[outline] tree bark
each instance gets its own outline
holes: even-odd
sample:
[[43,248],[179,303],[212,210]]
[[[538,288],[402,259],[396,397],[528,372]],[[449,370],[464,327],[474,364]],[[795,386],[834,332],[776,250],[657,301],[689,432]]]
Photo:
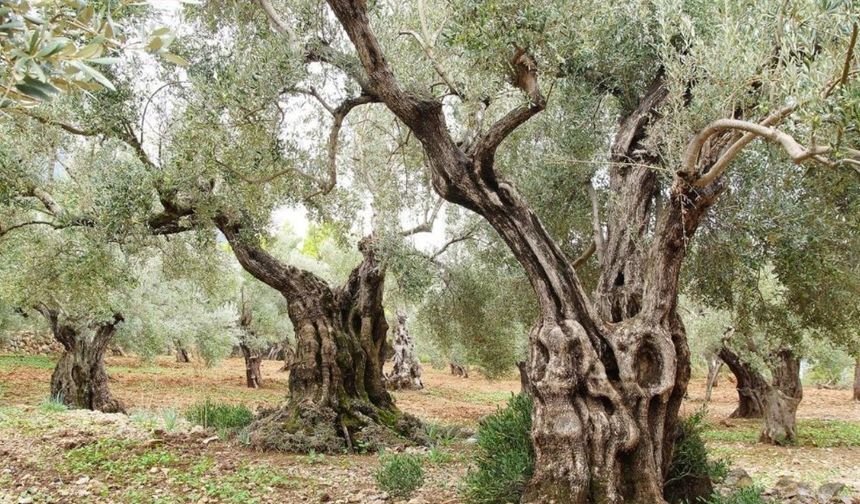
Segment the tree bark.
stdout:
[[854,378],[853,387],[853,401],[860,401],[860,357],[857,357],[855,360]]
[[763,390],[766,386],[766,381],[763,376],[741,360],[739,356],[726,347],[722,347],[719,352],[719,356],[735,377],[738,396],[738,406],[728,417],[733,418],[762,418],[763,414],[760,402],[755,392]]
[[239,342],[239,347],[245,363],[246,375],[246,385],[250,388],[256,389],[262,387],[262,378],[260,367],[263,355],[259,348],[254,345],[256,336],[255,332],[252,325],[253,315],[245,296],[244,285],[241,290],[239,327],[240,326],[242,332],[242,336]]
[[56,340],[63,345],[64,350],[52,374],[50,394],[53,399],[61,402],[69,407],[102,411],[108,413],[125,412],[123,404],[111,395],[108,385],[108,378],[104,365],[104,355],[116,331],[116,326],[124,320],[121,314],[115,314],[111,321],[90,324],[80,331],[70,324],[61,321],[58,312],[41,306],[38,310],[46,317]]
[[764,391],[761,397],[762,408],[764,412],[764,427],[760,437],[760,441],[769,444],[784,445],[793,443],[796,439],[796,413],[803,396],[800,374],[800,359],[796,357],[788,350],[780,350],[777,355],[771,370],[773,377],[772,383]]
[[186,349],[178,342],[176,342],[175,347],[175,354],[177,363],[191,363],[190,357]]
[[449,362],[450,373],[454,376],[458,376],[464,378],[468,378],[469,376],[467,367],[462,365],[456,364],[452,362]]
[[385,383],[388,389],[395,390],[419,390],[423,388],[423,383],[421,379],[422,372],[420,363],[416,355],[413,341],[406,327],[406,315],[398,312],[398,321],[394,331],[393,352],[393,370],[385,377]]
[[708,373],[706,383],[706,388],[704,401],[706,404],[710,402],[712,395],[713,388],[717,385],[719,373],[724,363],[717,354],[709,354],[707,357]]
[[260,448],[294,452],[341,452],[345,449],[373,449],[388,445],[400,445],[414,441],[425,441],[417,419],[398,410],[385,387],[382,367],[387,325],[382,304],[385,271],[377,261],[370,238],[366,238],[358,245],[364,259],[352,272],[344,287],[332,288],[312,273],[284,264],[261,248],[254,237],[242,232],[242,225],[224,215],[218,215],[216,223],[229,242],[238,260],[245,270],[261,281],[281,292],[288,302],[288,313],[295,329],[296,351],[289,378],[290,397],[286,405],[263,413],[251,427],[251,442]]
[[260,368],[262,360],[262,354],[257,350],[253,349],[243,342],[240,345],[244,360],[246,371],[246,385],[250,388],[256,389],[262,387],[262,376]]

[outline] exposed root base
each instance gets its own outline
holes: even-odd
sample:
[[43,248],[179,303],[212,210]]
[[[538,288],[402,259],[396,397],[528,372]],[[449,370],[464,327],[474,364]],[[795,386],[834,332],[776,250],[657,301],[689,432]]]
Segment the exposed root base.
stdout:
[[355,403],[340,412],[329,406],[306,402],[295,404],[291,402],[282,407],[263,411],[249,428],[251,444],[260,449],[296,453],[342,453],[346,451],[374,452],[384,448],[400,448],[417,445],[428,445],[429,441],[419,420],[413,416],[394,409],[386,410],[364,403]]

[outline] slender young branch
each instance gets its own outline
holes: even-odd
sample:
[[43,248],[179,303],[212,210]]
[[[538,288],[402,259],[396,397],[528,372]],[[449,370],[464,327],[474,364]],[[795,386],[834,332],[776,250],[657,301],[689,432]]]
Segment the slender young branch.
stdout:
[[470,239],[474,235],[475,231],[474,229],[466,232],[460,235],[454,237],[450,239],[429,257],[432,261],[436,259],[442,254],[451,246],[457,243]]
[[78,126],[44,117],[27,109],[11,109],[12,112],[27,116],[45,125],[56,126],[73,135],[89,137],[99,135],[101,132],[95,129],[88,129]]
[[411,236],[411,235],[423,232],[428,232],[432,231],[432,226],[444,202],[444,198],[439,197],[429,215],[425,215],[425,221],[413,227],[400,232],[401,236]]
[[577,259],[573,261],[572,265],[574,269],[578,269],[586,263],[594,254],[598,249],[594,240],[589,245]]
[[463,98],[463,95],[445,70],[441,65],[435,55],[433,47],[434,43],[434,38],[430,33],[429,27],[427,21],[425,4],[423,0],[419,0],[418,4],[419,18],[421,30],[420,34],[414,31],[403,31],[399,33],[402,35],[411,35],[417,42],[431,63],[436,73],[440,76],[447,86],[451,94]]

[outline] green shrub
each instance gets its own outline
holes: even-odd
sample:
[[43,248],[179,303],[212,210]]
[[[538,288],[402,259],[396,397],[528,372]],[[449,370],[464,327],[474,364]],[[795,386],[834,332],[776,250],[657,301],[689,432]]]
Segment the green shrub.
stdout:
[[410,454],[388,454],[382,453],[380,457],[380,464],[375,474],[375,478],[379,488],[393,497],[404,499],[408,498],[424,483],[424,473],[422,465],[422,457]]
[[762,489],[754,486],[735,491],[735,492],[727,496],[722,496],[716,495],[706,502],[708,504],[767,504],[767,502],[762,496]]
[[228,430],[231,431],[240,429],[250,424],[254,420],[254,415],[248,408],[243,405],[234,405],[215,402],[207,399],[203,402],[192,405],[185,413],[185,417],[193,424],[200,425],[206,428],[214,428],[220,431]]
[[666,485],[690,476],[695,477],[707,477],[714,481],[721,481],[728,472],[729,466],[728,461],[723,459],[715,460],[710,460],[708,454],[702,434],[706,427],[705,418],[705,412],[703,408],[687,418],[680,421],[672,460],[665,484]]
[[521,394],[511,397],[507,406],[482,420],[477,433],[477,453],[475,461],[476,468],[465,477],[464,498],[469,504],[495,504],[505,502],[519,502],[526,484],[532,476],[534,468],[534,454],[530,439],[532,402],[529,396]]

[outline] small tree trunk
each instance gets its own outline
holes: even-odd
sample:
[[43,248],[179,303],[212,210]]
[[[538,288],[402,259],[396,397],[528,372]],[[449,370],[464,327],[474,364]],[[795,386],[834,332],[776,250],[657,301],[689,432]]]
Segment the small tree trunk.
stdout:
[[723,365],[723,361],[715,354],[708,356],[707,360],[708,368],[708,372],[704,402],[709,403],[711,399],[713,389],[716,385],[720,371]]
[[176,363],[191,363],[190,357],[186,349],[180,344],[176,341],[175,347]]
[[738,396],[738,406],[728,417],[733,418],[761,418],[763,415],[760,398],[761,393],[767,386],[766,380],[760,374],[739,358],[736,354],[726,347],[720,349],[719,356],[735,377]]
[[398,313],[398,322],[394,330],[393,354],[393,371],[386,376],[385,384],[389,389],[396,390],[400,389],[411,390],[418,390],[423,388],[423,383],[421,379],[422,372],[419,360],[415,354],[415,348],[411,337],[405,325],[406,321],[406,314]]
[[108,378],[104,365],[104,355],[119,323],[123,320],[121,314],[115,314],[112,321],[92,324],[84,329],[92,335],[82,334],[70,325],[60,322],[56,311],[42,307],[40,310],[50,323],[54,337],[63,345],[64,351],[53,372],[51,380],[51,397],[73,408],[97,410],[110,413],[117,412],[126,412],[121,402],[113,397],[108,386]]
[[467,368],[458,364],[452,362],[448,364],[452,375],[467,378],[469,377]]
[[251,349],[248,345],[243,342],[240,346],[244,358],[246,370],[246,383],[249,388],[260,388],[262,385],[262,377],[260,368],[262,359],[262,355],[259,351]]
[[783,445],[793,443],[796,439],[796,412],[802,398],[802,386],[800,378],[800,359],[795,357],[789,350],[780,350],[777,355],[777,361],[772,369],[773,383],[768,385],[762,394],[760,401],[763,407],[765,424],[759,441],[770,444]]
[[525,361],[518,361],[516,364],[518,368],[519,372],[520,379],[521,385],[521,393],[523,394],[532,395],[533,393],[530,381],[527,370],[527,365]]
[[853,397],[854,401],[860,401],[860,357],[855,358],[854,382],[853,385]]

